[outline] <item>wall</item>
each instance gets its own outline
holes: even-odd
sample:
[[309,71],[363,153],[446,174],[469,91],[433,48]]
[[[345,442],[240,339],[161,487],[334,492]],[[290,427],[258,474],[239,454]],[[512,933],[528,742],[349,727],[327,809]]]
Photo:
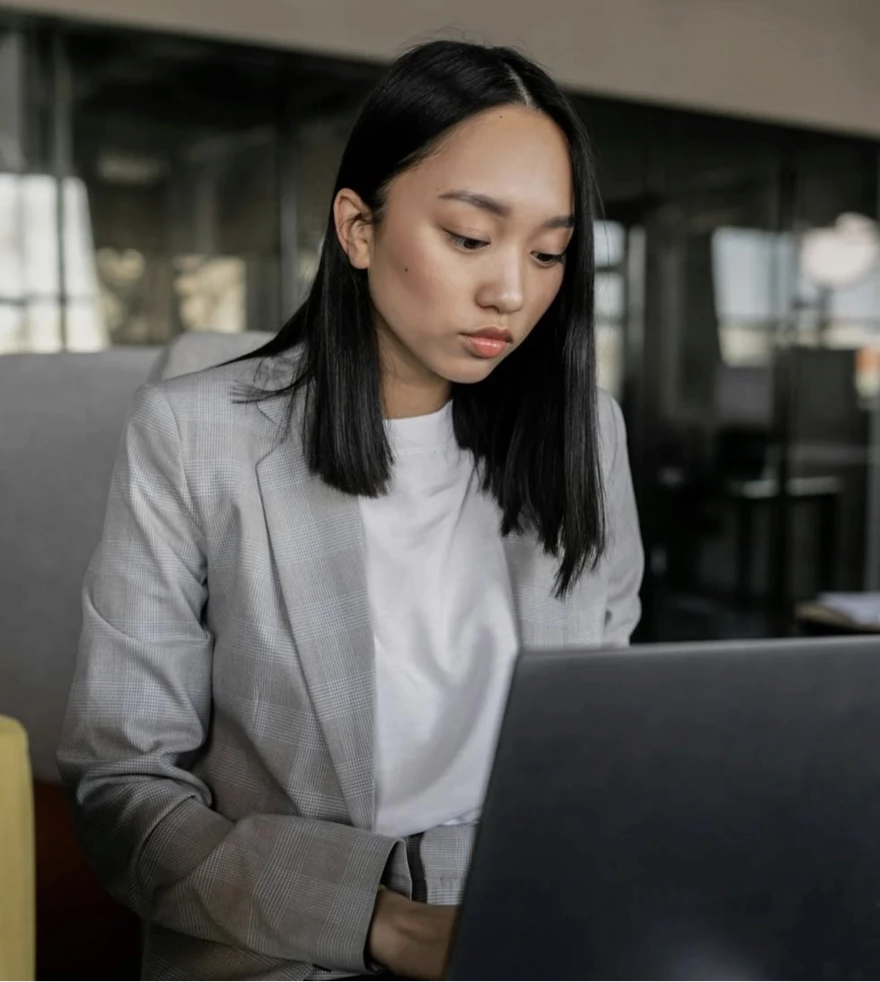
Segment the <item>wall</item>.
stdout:
[[1,7],[206,35],[381,60],[389,59],[407,42],[454,28],[472,38],[521,45],[546,64],[569,86],[585,91],[880,137],[880,2],[876,0],[563,0],[542,4],[501,0],[179,0],[0,0]]

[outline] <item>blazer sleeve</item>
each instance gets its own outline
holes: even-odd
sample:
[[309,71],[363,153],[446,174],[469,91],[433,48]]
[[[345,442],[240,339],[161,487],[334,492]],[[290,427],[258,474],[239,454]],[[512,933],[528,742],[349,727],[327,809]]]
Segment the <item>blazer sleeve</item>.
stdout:
[[641,605],[639,595],[644,569],[644,557],[627,447],[626,427],[619,405],[609,396],[607,400],[611,415],[612,447],[605,485],[608,543],[606,559],[609,571],[603,644],[610,646],[626,645],[641,616]]
[[88,857],[109,891],[144,919],[185,935],[251,950],[269,956],[364,974],[365,948],[376,897],[386,866],[401,842],[346,825],[278,814],[255,814],[233,822],[212,809],[210,789],[186,768],[206,742],[212,710],[212,639],[203,616],[208,597],[204,536],[186,484],[177,420],[161,387],[147,385],[137,392],[114,468],[102,540],[89,566],[83,589],[83,630],[58,760],[63,780],[72,793],[77,831]]

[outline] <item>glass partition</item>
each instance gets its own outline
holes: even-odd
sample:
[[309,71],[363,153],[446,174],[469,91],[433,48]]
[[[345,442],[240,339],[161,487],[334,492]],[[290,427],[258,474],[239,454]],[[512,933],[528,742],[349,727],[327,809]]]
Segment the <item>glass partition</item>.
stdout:
[[[591,133],[606,212],[596,231],[596,336],[599,382],[623,404],[648,560],[642,640],[780,633],[791,630],[797,603],[827,590],[880,589],[880,262],[878,258],[878,142],[578,95],[573,98]],[[161,345],[182,331],[274,330],[293,312],[313,275],[325,229],[334,175],[354,114],[381,67],[285,51],[0,15],[0,353],[97,350],[110,345]]]

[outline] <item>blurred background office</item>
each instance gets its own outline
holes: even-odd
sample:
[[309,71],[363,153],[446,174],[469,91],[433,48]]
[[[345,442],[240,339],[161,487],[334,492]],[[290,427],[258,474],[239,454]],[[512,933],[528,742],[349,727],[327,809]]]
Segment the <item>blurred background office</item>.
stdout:
[[455,26],[465,35],[524,45],[565,82],[590,128],[598,159],[607,219],[599,229],[598,336],[602,380],[625,407],[649,561],[642,639],[785,633],[794,603],[827,589],[861,590],[880,586],[880,474],[875,446],[880,439],[880,266],[877,228],[880,137],[880,8],[871,0],[825,3],[820,0],[627,0],[543,5],[265,0],[135,4],[93,0],[19,2],[0,3],[0,352],[89,352],[112,346],[163,345],[181,332],[274,330],[295,307],[315,266],[336,162],[358,104],[385,63],[405,42]]
[[0,712],[20,718],[27,730],[34,776],[38,978],[138,978],[138,923],[104,896],[76,849],[53,758],[75,655],[81,578],[98,536],[112,461],[131,393],[146,378],[168,370],[167,345],[195,338],[247,341],[277,328],[297,306],[314,270],[338,158],[358,107],[385,64],[409,42],[447,34],[522,46],[562,80],[586,121],[595,146],[606,215],[597,230],[598,344],[601,381],[623,405],[648,559],[641,641],[784,635],[804,628],[803,604],[828,591],[868,595],[880,589],[880,7],[874,0],[562,0],[543,5],[479,0],[0,0]]

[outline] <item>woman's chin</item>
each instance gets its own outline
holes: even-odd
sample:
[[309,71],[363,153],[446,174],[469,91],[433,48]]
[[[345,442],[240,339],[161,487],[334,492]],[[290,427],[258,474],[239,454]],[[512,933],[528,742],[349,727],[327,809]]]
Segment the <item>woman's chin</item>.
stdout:
[[473,384],[485,380],[500,363],[502,359],[485,359],[470,358],[466,359],[458,359],[443,366],[443,371],[439,373],[452,384]]

